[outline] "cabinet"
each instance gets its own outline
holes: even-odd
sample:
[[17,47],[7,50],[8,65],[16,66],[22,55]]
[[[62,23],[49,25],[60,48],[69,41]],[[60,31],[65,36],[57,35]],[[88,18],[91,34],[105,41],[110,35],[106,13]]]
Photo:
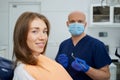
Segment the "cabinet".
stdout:
[[114,15],[113,19],[114,17],[113,22],[116,23],[120,23],[120,6],[114,6],[114,13],[113,17]]
[[105,24],[109,24],[120,25],[120,5],[110,6],[98,4],[93,4],[91,7],[91,16],[90,20],[91,18],[91,23],[92,25],[97,24],[101,25],[100,24],[102,25]]
[[117,66],[116,79],[116,80],[120,80],[120,63],[119,62],[115,62],[113,63]]

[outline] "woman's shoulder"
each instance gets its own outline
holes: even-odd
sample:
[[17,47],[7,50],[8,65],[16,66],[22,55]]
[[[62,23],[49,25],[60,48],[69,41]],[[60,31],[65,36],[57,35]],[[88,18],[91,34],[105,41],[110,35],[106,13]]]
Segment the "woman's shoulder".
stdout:
[[17,72],[25,70],[23,68],[25,64],[18,62],[14,72]]
[[24,68],[25,64],[21,63],[18,63],[15,69],[14,74],[13,80],[24,80],[22,79],[27,80],[34,80],[34,78],[30,75],[29,74]]

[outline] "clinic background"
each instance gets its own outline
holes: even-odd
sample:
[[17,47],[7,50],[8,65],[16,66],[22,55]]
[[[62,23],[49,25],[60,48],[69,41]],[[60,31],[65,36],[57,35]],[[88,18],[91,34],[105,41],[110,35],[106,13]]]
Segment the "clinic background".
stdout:
[[[105,45],[108,45],[109,47],[109,53],[112,59],[119,59],[114,55],[116,48],[116,47],[120,46],[120,35],[119,37],[120,31],[120,25],[116,26],[114,24],[108,25],[101,25],[95,26],[91,25],[91,19],[90,19],[92,15],[91,12],[91,5],[101,3],[100,0],[0,0],[0,56],[10,59],[11,59],[12,55],[12,36],[13,26],[16,20],[13,20],[15,16],[18,17],[14,14],[13,14],[14,12],[19,13],[20,11],[18,10],[24,10],[24,6],[26,9],[26,5],[29,5],[28,10],[29,8],[34,10],[34,4],[37,4],[39,8],[38,12],[39,12],[45,15],[49,20],[51,24],[51,29],[47,48],[46,55],[52,59],[54,59],[57,53],[59,45],[61,42],[62,41],[69,37],[70,37],[67,26],[66,25],[67,17],[70,12],[76,10],[84,11],[87,17],[87,23],[88,21],[86,32],[88,34],[99,39],[105,43]],[[109,36],[105,37],[99,37],[99,32],[107,32]],[[23,5],[20,8],[19,6]],[[18,6],[19,9],[17,9]]]

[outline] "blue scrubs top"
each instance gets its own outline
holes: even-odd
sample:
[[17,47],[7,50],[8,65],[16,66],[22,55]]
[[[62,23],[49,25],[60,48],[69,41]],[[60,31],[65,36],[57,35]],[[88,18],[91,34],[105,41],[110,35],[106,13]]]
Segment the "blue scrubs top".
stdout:
[[88,65],[94,68],[98,69],[107,65],[110,65],[111,61],[111,59],[108,53],[104,44],[104,43],[99,40],[92,37],[88,35],[87,35],[79,41],[76,46],[74,46],[71,38],[68,39],[62,42],[60,45],[58,53],[55,59],[58,63],[57,58],[59,54],[66,54],[68,56],[69,62],[67,67],[65,68],[69,74],[70,74],[73,79],[74,80],[93,80],[83,72],[74,70],[71,66],[71,64],[74,60],[72,56],[70,55],[73,53],[75,57],[81,58],[81,59],[85,60]]

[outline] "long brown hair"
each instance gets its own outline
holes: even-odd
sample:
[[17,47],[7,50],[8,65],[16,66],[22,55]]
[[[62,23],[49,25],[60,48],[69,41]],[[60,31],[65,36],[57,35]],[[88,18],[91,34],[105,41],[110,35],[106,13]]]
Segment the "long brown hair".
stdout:
[[[37,64],[37,60],[33,55],[31,50],[28,46],[26,41],[27,39],[29,27],[31,22],[36,18],[38,18],[44,21],[47,27],[48,31],[47,35],[49,36],[50,30],[50,24],[47,18],[43,15],[38,13],[32,12],[24,12],[18,19],[15,25],[13,39],[13,47],[14,45],[13,50],[13,58],[15,55],[16,59],[16,63],[18,61],[20,61],[26,64],[35,65]],[[45,52],[46,48],[47,44],[46,44],[44,49],[42,53],[43,55]]]

